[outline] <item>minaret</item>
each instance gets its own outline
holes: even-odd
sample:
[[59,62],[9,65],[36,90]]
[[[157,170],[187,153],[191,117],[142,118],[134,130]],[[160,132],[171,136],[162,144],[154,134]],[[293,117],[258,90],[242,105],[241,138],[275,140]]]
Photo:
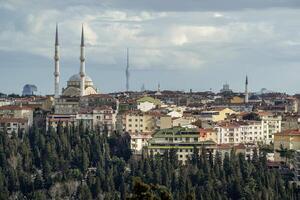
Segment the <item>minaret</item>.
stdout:
[[160,83],[158,83],[157,93],[156,91],[155,95],[161,95],[160,87]]
[[84,36],[84,29],[82,24],[81,42],[80,49],[80,74],[79,72],[80,76],[80,96],[84,96],[85,94],[85,53]]
[[126,75],[126,90],[128,93],[129,89],[129,50],[127,47],[127,60],[126,73],[125,71]]
[[59,49],[58,32],[58,26],[56,23],[56,27],[55,44],[55,51],[54,60],[55,64],[54,79],[54,96],[55,98],[59,98],[59,78],[60,74],[59,69]]
[[245,103],[248,103],[249,96],[248,91],[248,76],[246,76],[245,85]]

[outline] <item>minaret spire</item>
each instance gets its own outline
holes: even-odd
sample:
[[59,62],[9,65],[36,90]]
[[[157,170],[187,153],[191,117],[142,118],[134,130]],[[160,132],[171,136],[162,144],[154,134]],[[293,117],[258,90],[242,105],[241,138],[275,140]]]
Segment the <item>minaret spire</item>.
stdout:
[[248,77],[246,74],[245,87],[245,103],[248,103],[249,101],[248,85]]
[[82,23],[82,27],[81,40],[81,47],[85,46],[84,43],[84,28]]
[[80,96],[84,96],[85,94],[85,53],[84,36],[84,28],[82,24],[81,42],[80,49]]
[[125,71],[126,75],[126,90],[128,93],[129,89],[129,75],[130,77],[129,70],[129,50],[127,47],[127,60],[126,73]]
[[54,91],[55,89],[54,94],[55,98],[59,98],[59,80],[60,76],[59,67],[59,48],[58,31],[58,24],[56,24],[55,42],[55,50],[54,61],[55,65],[54,78]]
[[158,83],[157,92],[156,91],[155,95],[161,95],[160,83]]

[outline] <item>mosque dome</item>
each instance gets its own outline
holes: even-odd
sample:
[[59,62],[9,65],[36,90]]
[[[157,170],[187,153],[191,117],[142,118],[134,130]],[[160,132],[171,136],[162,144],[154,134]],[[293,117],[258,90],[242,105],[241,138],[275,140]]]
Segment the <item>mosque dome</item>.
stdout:
[[[68,86],[80,86],[80,74],[75,74],[73,75],[69,78],[69,79],[67,83]],[[92,80],[87,74],[85,77],[85,86],[88,87],[94,87],[94,85]]]
[[[74,81],[72,82],[76,81],[79,81],[80,83],[80,74],[75,74],[71,76],[68,81]],[[85,77],[85,82],[92,82],[92,80],[87,74]]]

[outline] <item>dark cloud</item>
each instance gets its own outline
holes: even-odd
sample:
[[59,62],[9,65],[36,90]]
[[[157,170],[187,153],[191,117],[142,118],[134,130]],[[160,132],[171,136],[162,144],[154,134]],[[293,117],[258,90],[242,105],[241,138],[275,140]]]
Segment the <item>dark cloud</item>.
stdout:
[[[139,90],[143,82],[147,89],[155,89],[159,81],[163,89],[184,90],[191,88],[196,91],[213,89],[218,91],[224,82],[228,82],[234,90],[243,90],[245,74],[250,76],[251,91],[256,91],[263,87],[275,90],[294,92],[299,91],[297,84],[300,71],[300,23],[299,0],[197,0],[146,0],[117,0],[55,1],[47,1],[33,0],[29,1],[15,0],[9,0],[0,4],[0,57],[1,61],[0,66],[0,91],[9,92],[20,92],[22,87],[26,83],[36,84],[43,95],[53,92],[53,47],[55,23],[59,21],[59,32],[61,48],[61,87],[65,86],[68,79],[71,75],[79,71],[79,48],[81,23],[85,23],[87,47],[86,51],[87,73],[92,77],[95,84],[102,92],[116,91],[125,89],[125,79],[124,72],[126,64],[125,48],[130,47],[131,81],[132,89]],[[11,76],[16,80],[11,82]]]
[[[294,8],[300,6],[300,0],[150,0],[152,1],[146,0],[107,0],[105,5],[112,7],[123,9],[122,8],[130,10],[132,9],[137,10],[167,11],[230,11],[248,9],[261,9],[279,7],[289,7]],[[101,0],[97,2],[102,2]]]

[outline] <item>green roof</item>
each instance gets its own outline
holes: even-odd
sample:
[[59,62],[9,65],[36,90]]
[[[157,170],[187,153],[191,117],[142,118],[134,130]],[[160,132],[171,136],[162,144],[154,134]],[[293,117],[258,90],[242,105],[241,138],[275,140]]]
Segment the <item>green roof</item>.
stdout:
[[[161,129],[154,133],[153,136],[153,137],[158,136],[156,137],[163,136],[163,137],[165,136],[172,137],[173,135],[179,137],[184,136],[188,137],[192,137],[199,134],[199,131],[196,129],[187,128],[179,127],[175,127],[173,128],[165,129]],[[183,134],[185,133],[190,133],[188,134]]]
[[145,96],[137,100],[138,103],[146,102],[150,102],[156,105],[161,105],[161,101],[157,99],[151,98],[153,97]]

